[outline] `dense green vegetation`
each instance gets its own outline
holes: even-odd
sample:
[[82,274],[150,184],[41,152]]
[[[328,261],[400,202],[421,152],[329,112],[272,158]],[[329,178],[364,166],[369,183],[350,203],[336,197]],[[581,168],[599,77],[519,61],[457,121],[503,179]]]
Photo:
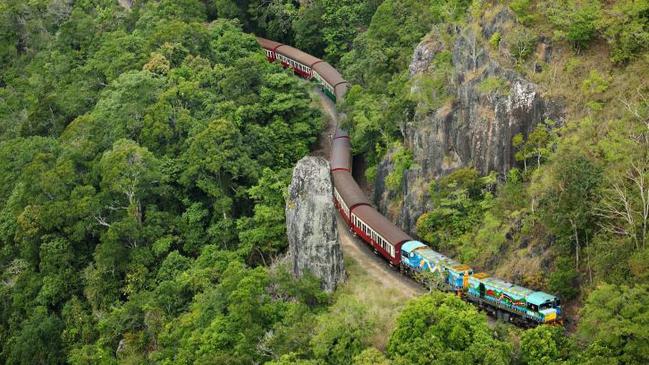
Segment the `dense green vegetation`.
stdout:
[[[209,7],[198,1],[137,2],[129,11],[112,1],[56,2],[2,2],[0,146],[1,213],[0,244],[0,362],[10,364],[89,363],[192,363],[197,362],[250,363],[271,359],[274,352],[290,352],[299,333],[293,327],[315,313],[328,299],[314,279],[294,280],[281,265],[272,270],[263,264],[272,262],[286,247],[283,197],[293,164],[310,150],[322,125],[319,113],[311,108],[308,90],[297,78],[266,62],[253,36],[243,33],[236,21],[212,20]],[[256,346],[270,329],[286,335],[269,339],[263,351]]]
[[[136,1],[128,8],[107,0],[6,2],[0,3],[0,256],[0,362],[10,364],[140,364],[144,363],[183,364],[429,364],[517,363],[524,364],[641,364],[649,362],[648,318],[649,146],[647,83],[641,76],[648,70],[649,6],[646,0],[531,1],[407,0]],[[484,316],[458,298],[433,292],[407,303],[395,323],[375,306],[399,308],[365,283],[331,295],[322,292],[315,278],[294,279],[281,259],[285,251],[284,194],[293,164],[308,152],[322,127],[321,115],[312,108],[307,85],[283,70],[266,62],[250,32],[289,43],[334,63],[354,85],[341,108],[346,112],[355,150],[367,158],[369,179],[376,177],[377,164],[389,154],[395,165],[385,182],[389,190],[398,193],[404,173],[413,166],[412,154],[402,140],[402,127],[416,114],[448,107],[453,98],[448,86],[455,70],[450,49],[456,29],[481,26],[480,20],[507,6],[516,16],[511,30],[479,40],[497,61],[538,83],[548,95],[560,97],[566,104],[567,121],[560,126],[549,120],[512,141],[519,166],[502,177],[495,173],[483,176],[468,166],[430,183],[431,209],[420,217],[416,233],[437,248],[468,263],[511,277],[518,258],[511,242],[526,242],[525,252],[544,252],[529,272],[516,272],[516,282],[562,295],[570,315],[580,312],[569,337],[562,328],[543,326],[526,331],[500,326],[490,329]],[[427,74],[410,79],[407,68],[415,45],[427,36],[442,45]],[[539,38],[551,39],[561,55],[537,71],[534,56]],[[480,93],[506,96],[508,83],[495,76],[480,82]]]
[[[512,142],[519,166],[502,176],[481,176],[471,167],[461,168],[430,183],[431,209],[417,221],[417,234],[437,248],[479,268],[484,268],[525,285],[558,294],[565,300],[569,317],[580,312],[575,337],[565,338],[562,333],[542,328],[525,333],[514,356],[523,363],[624,363],[646,363],[648,343],[646,337],[635,343],[636,325],[612,314],[619,309],[643,323],[647,316],[646,298],[634,299],[646,292],[647,266],[648,188],[649,175],[648,84],[637,75],[648,71],[649,1],[622,1],[611,3],[596,1],[544,2],[517,0],[503,4],[491,1],[416,2],[431,12],[403,5],[389,18],[404,21],[398,27],[378,19],[382,11],[390,11],[390,0],[380,6],[367,32],[357,38],[354,50],[342,59],[346,75],[356,83],[345,104],[355,146],[369,161],[368,178],[376,176],[376,163],[387,157],[394,165],[384,185],[398,196],[404,165],[402,156],[409,156],[401,140],[403,125],[413,119],[412,115],[447,107],[453,71],[444,60],[454,37],[451,27],[479,29],[507,6],[515,15],[511,29],[477,40],[493,59],[539,84],[546,96],[560,98],[566,107],[566,121],[561,125],[548,119],[529,134],[515,136]],[[442,48],[425,74],[409,80],[404,75],[414,47],[427,32]],[[511,92],[505,81],[491,75],[478,84],[477,91],[489,96]],[[543,38],[562,54],[538,68],[537,46]],[[372,30],[385,26],[390,29],[378,37]],[[636,309],[621,309],[625,302],[637,303]],[[397,37],[404,28],[413,38]],[[367,44],[379,44],[373,55]]]

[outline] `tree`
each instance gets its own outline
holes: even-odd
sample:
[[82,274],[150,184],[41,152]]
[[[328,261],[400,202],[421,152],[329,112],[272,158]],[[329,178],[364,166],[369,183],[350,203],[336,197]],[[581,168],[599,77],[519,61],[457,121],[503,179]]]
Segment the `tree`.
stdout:
[[270,38],[277,41],[289,44],[293,43],[292,25],[298,14],[298,10],[294,1],[280,0],[263,1],[259,0],[250,3],[248,11],[252,20],[256,21],[257,27],[263,30],[266,35]]
[[353,358],[353,365],[388,365],[391,363],[382,352],[373,347],[369,347]]
[[611,8],[604,11],[606,15],[601,18],[598,25],[603,31],[604,35],[608,42],[612,46],[611,59],[617,63],[625,63],[637,57],[644,51],[646,51],[649,43],[649,31],[646,26],[647,16],[649,4],[645,1],[622,0],[624,1],[617,1]]
[[599,286],[589,295],[581,312],[580,322],[577,331],[577,338],[587,348],[580,361],[587,363],[597,363],[596,359],[608,358],[611,363],[640,364],[649,362],[649,338],[645,330],[649,324],[649,293],[646,285],[639,285],[633,286],[604,284]]
[[37,307],[31,314],[22,324],[20,331],[8,339],[8,342],[5,348],[7,364],[22,364],[26,365],[33,364],[44,364],[62,363],[63,357],[60,334],[63,327],[61,320],[56,316],[48,313],[46,307]]
[[524,162],[524,172],[527,172],[527,160],[533,157],[536,161],[537,169],[541,166],[541,161],[547,159],[556,146],[555,146],[557,138],[556,134],[553,129],[555,123],[550,120],[546,120],[544,123],[538,124],[526,138],[520,133],[514,136],[512,142],[513,147],[518,150],[515,155],[515,160]]
[[533,329],[527,330],[522,334],[520,347],[521,357],[521,363],[529,365],[561,364],[567,358],[570,353],[566,351],[568,346],[567,341],[563,328],[556,326],[554,327],[543,325]]
[[[602,178],[602,173],[600,168],[585,156],[579,152],[566,149],[559,149],[560,160],[556,161],[553,167],[554,184],[546,190],[545,194],[541,199],[540,204],[542,208],[542,217],[551,230],[558,236],[559,242],[572,249],[574,253],[576,271],[580,266],[580,252],[583,246],[589,244],[597,224],[597,218],[594,207],[598,197],[598,191]],[[591,270],[589,259],[588,264],[588,271],[590,276]]]
[[635,250],[645,249],[649,240],[649,157],[644,156],[631,162],[625,174],[620,177],[616,177],[617,181],[613,182],[611,187],[607,189],[603,196],[602,206],[598,207],[602,215],[606,219],[602,224],[604,229],[613,234],[621,236],[631,241]]
[[367,345],[368,338],[370,334],[371,323],[364,307],[353,298],[349,297],[339,298],[339,304],[344,301],[345,305],[338,305],[334,307],[336,311],[331,311],[319,318],[311,343],[315,357],[324,361],[329,364],[349,364],[356,355],[360,353]]
[[242,217],[237,222],[238,235],[242,250],[250,257],[256,257],[258,260],[249,260],[253,262],[260,260],[265,263],[273,262],[275,257],[287,247],[285,212],[285,193],[290,179],[291,169],[285,169],[275,172],[267,168],[263,170],[262,175],[257,184],[248,190],[248,194],[255,202],[253,217]]
[[[145,148],[132,141],[123,139],[115,142],[112,149],[103,155],[99,164],[99,172],[102,179],[101,183],[103,192],[109,197],[115,197],[107,199],[107,205],[101,209],[113,217],[119,211],[127,212],[126,216],[139,226],[143,224],[143,200],[155,189],[155,185],[159,184],[161,179],[158,160]],[[98,213],[95,218],[100,225],[110,228],[114,227],[109,218],[102,213]],[[134,236],[128,239],[129,246],[137,247],[138,243]],[[130,229],[123,220],[121,228]],[[124,200],[116,198],[123,195]]]
[[399,315],[395,329],[390,337],[388,348],[388,353],[396,364],[508,364],[511,350],[508,345],[492,337],[492,332],[487,325],[485,314],[479,314],[474,307],[455,296],[440,292],[434,292],[410,301]]
[[324,38],[323,31],[324,23],[321,15],[324,11],[323,5],[321,1],[312,1],[300,7],[298,15],[292,25],[292,29],[295,36],[295,46],[303,51],[318,57],[323,57],[326,44]]
[[511,55],[517,63],[522,63],[532,54],[536,46],[537,40],[537,35],[527,28],[523,28],[509,33],[505,38],[505,40],[509,47],[509,51]]
[[579,293],[578,286],[579,273],[575,268],[570,257],[563,256],[556,259],[555,264],[555,270],[550,273],[548,280],[548,287],[552,293],[558,294],[564,301],[574,299],[577,295]]
[[597,25],[601,18],[600,1],[590,0],[588,1],[578,1],[556,2],[545,8],[547,14],[549,19],[557,28],[556,33],[559,37],[569,41],[574,48],[579,51],[587,47],[590,42],[597,35]]

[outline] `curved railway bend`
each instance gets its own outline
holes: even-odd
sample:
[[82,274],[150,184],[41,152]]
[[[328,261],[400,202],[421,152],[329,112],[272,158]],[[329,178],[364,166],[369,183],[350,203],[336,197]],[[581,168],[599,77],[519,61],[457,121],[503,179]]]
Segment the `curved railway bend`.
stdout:
[[[343,250],[344,257],[352,260],[359,264],[358,266],[364,271],[378,284],[387,289],[394,289],[406,298],[411,298],[425,292],[424,288],[410,278],[400,274],[397,270],[390,268],[382,257],[375,255],[368,245],[358,238],[353,235],[347,225],[339,214],[337,214],[337,226]],[[331,139],[338,122],[338,115],[332,100],[321,91],[316,89],[320,106],[325,113],[327,125],[320,136],[317,149],[311,154],[330,159]]]
[[[335,102],[325,101],[324,95],[320,94],[320,104],[329,116],[329,122],[314,154],[328,156],[333,183],[334,204],[339,212],[338,223],[341,232],[348,232],[347,227],[361,239],[355,240],[343,235],[341,239],[348,252],[356,252],[362,247],[368,248],[388,261],[390,265],[409,275],[421,272],[434,276],[443,290],[454,292],[500,319],[526,327],[534,326],[541,323],[561,323],[562,312],[559,299],[552,295],[520,286],[492,277],[486,273],[475,273],[472,268],[433,250],[425,244],[414,239],[375,209],[352,175],[351,141],[347,132],[339,127],[338,115],[334,103],[343,99],[350,85],[335,68],[328,63],[287,45],[259,37],[257,39],[270,62],[278,61],[283,67],[292,69],[299,76],[317,81],[323,93]],[[397,272],[380,265],[383,269],[371,276],[386,285],[396,282],[405,283],[409,279],[397,278]],[[365,261],[362,265],[377,270],[377,263]],[[414,290],[410,296],[418,292]],[[364,245],[361,240],[369,245]]]

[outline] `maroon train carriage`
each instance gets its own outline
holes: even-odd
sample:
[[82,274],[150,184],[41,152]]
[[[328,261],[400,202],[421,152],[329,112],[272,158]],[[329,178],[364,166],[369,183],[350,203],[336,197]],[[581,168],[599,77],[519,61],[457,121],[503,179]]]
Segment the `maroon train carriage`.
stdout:
[[257,37],[257,41],[261,47],[265,49],[268,60],[272,62],[278,58],[284,67],[289,67],[294,70],[295,73],[307,79],[312,79],[312,69],[315,64],[323,62],[322,60],[293,47],[260,37]]
[[319,59],[313,56],[293,47],[285,45],[282,45],[276,49],[277,57],[282,63],[283,66],[292,68],[294,72],[303,77],[309,80],[312,76],[312,69],[314,65],[323,62]]
[[366,241],[371,244],[376,251],[387,259],[391,266],[399,267],[401,259],[401,247],[404,242],[414,240],[370,205],[361,205],[356,207],[351,211],[352,223],[354,232]]
[[332,144],[330,162],[330,167],[331,171],[339,171],[343,170],[346,171],[351,172],[352,165],[351,152],[351,146],[349,138],[337,138],[332,140]]
[[332,66],[328,63],[318,58],[293,47],[260,37],[256,38],[261,47],[265,49],[267,59],[272,62],[278,58],[284,67],[290,67],[297,74],[307,79],[315,78],[322,86],[323,91],[331,98],[335,101],[343,98],[347,91],[349,86],[348,82],[342,78],[342,75]]
[[346,171],[333,171],[332,173],[334,189],[334,204],[349,227],[351,227],[351,212],[357,207],[363,205],[370,205],[370,202],[366,196],[355,181],[350,173]]
[[344,138],[345,138],[349,139],[349,135],[347,131],[342,129],[337,126],[334,134],[333,139]]
[[336,69],[328,63],[323,61],[314,65],[313,68],[313,76],[322,86],[325,93],[335,101],[338,100],[342,100],[348,89],[348,83]]
[[345,81],[341,83],[338,83],[335,87],[335,92],[336,100],[342,100],[346,94],[349,88],[349,82]]
[[284,44],[278,42],[259,37],[256,38],[258,43],[265,51],[267,59],[271,62],[274,62],[276,58],[276,49]]

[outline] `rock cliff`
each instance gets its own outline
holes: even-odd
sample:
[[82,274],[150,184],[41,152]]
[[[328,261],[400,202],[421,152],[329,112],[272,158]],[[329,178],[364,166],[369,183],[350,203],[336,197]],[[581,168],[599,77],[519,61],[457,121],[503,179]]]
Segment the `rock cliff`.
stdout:
[[[459,167],[472,166],[484,174],[493,171],[504,173],[515,165],[512,137],[519,133],[528,134],[537,123],[549,119],[562,122],[562,110],[558,102],[544,98],[535,84],[527,80],[514,70],[502,66],[498,60],[507,49],[501,44],[500,49],[492,49],[486,41],[495,33],[506,34],[505,25],[514,19],[508,11],[503,11],[479,27],[449,28],[444,36],[430,35],[416,47],[409,69],[411,78],[434,72],[436,55],[445,51],[452,54],[452,74],[449,89],[450,98],[443,106],[432,110],[418,107],[414,117],[404,128],[405,145],[413,154],[413,167],[405,172],[401,191],[391,193],[385,188],[384,179],[393,168],[390,152],[379,166],[373,198],[381,211],[406,230],[414,234],[416,219],[429,208],[428,189],[430,182]],[[550,57],[550,46],[541,41],[542,58]],[[444,43],[444,39],[451,39],[448,45]]]
[[344,280],[345,275],[342,252],[336,225],[336,212],[332,201],[333,191],[328,162],[320,157],[307,156],[301,159],[294,169],[286,206],[286,212],[287,232],[289,244],[289,254],[294,274],[300,276],[309,271],[322,280],[323,288],[328,291],[333,291],[338,283]]

